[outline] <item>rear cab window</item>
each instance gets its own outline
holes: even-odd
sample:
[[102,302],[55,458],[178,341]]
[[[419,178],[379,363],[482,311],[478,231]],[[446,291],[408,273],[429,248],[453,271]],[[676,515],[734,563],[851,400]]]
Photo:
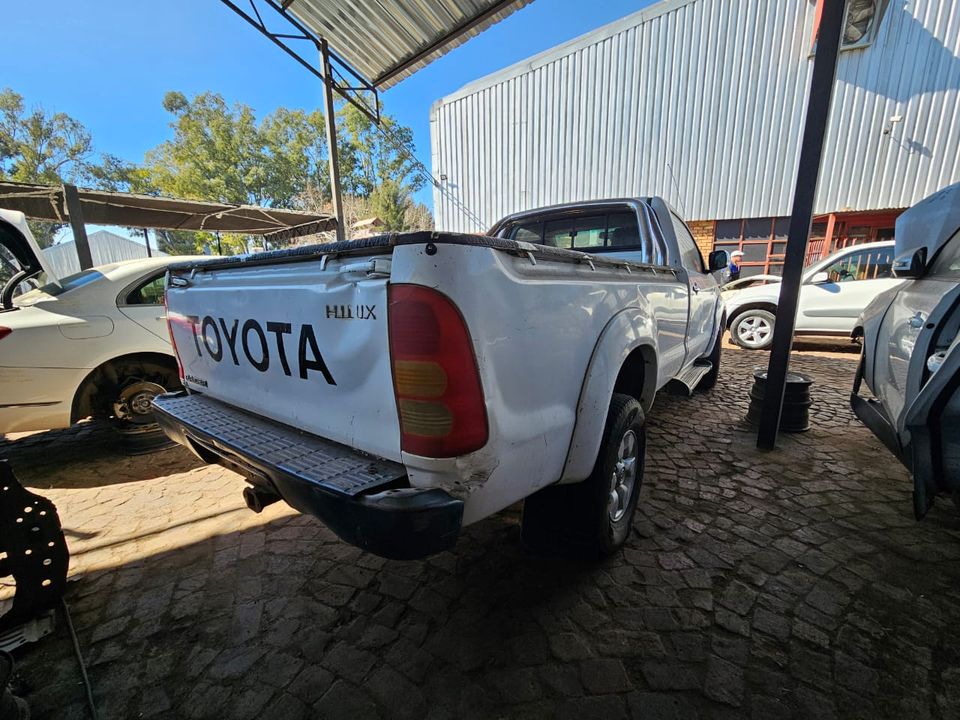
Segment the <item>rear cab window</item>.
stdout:
[[[563,211],[536,219],[519,220],[503,228],[498,234],[513,240],[529,242],[556,248],[592,253],[616,252],[630,250],[644,251],[644,247],[635,211],[626,208],[606,210],[598,208],[587,208],[582,211]],[[650,258],[644,258],[648,263]]]

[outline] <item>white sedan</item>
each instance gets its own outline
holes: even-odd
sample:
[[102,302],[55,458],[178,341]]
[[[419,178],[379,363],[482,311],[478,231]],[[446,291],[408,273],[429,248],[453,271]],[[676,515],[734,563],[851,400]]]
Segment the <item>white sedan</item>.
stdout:
[[[137,260],[99,266],[64,278],[55,278],[33,238],[22,213],[0,209],[0,434],[66,427],[86,417],[111,418],[122,427],[133,428],[153,423],[150,401],[158,393],[180,387],[177,366],[166,327],[163,299],[165,270],[169,264],[186,258],[168,257]],[[26,282],[40,286],[15,296]]]
[[[804,270],[795,327],[795,335],[817,335],[849,337],[861,313],[878,295],[902,282],[892,275],[894,242],[886,241],[853,246],[842,249]],[[781,283],[775,282],[723,293],[732,342],[748,349],[767,349],[772,343]]]

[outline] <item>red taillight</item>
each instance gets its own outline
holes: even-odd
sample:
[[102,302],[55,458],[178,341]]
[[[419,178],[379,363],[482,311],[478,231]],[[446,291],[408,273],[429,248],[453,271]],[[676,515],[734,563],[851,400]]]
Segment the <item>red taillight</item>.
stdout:
[[6,337],[12,333],[12,329],[7,327],[4,327],[0,326],[0,339],[2,339]]
[[401,448],[404,452],[429,457],[454,457],[474,451],[484,446],[488,438],[487,417],[477,364],[464,320],[455,305],[443,294],[422,285],[389,285],[388,325],[393,378],[401,431]]
[[171,317],[167,303],[167,294],[165,290],[163,297],[163,302],[167,327],[171,345],[173,349],[177,362],[179,379],[182,385],[185,377],[184,373],[183,364],[181,360],[174,336]]

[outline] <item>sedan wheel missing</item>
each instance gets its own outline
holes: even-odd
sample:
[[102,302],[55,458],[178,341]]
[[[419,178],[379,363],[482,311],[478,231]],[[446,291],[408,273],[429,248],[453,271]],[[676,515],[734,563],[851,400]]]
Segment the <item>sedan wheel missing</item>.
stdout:
[[143,380],[136,380],[125,386],[121,391],[113,404],[113,414],[119,421],[139,426],[155,423],[152,408],[152,401],[158,395],[167,391],[160,384]]

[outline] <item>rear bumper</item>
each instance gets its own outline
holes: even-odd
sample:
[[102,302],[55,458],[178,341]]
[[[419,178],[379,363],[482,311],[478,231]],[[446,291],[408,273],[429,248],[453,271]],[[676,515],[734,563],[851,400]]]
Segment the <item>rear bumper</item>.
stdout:
[[345,541],[382,557],[405,560],[422,558],[453,547],[462,524],[463,503],[439,489],[418,489],[407,487],[404,466],[358,453],[346,447],[246,413],[202,395],[180,392],[156,397],[153,408],[159,424],[171,439],[186,446],[206,462],[216,462],[239,472],[261,491],[275,494],[297,510],[318,517]]

